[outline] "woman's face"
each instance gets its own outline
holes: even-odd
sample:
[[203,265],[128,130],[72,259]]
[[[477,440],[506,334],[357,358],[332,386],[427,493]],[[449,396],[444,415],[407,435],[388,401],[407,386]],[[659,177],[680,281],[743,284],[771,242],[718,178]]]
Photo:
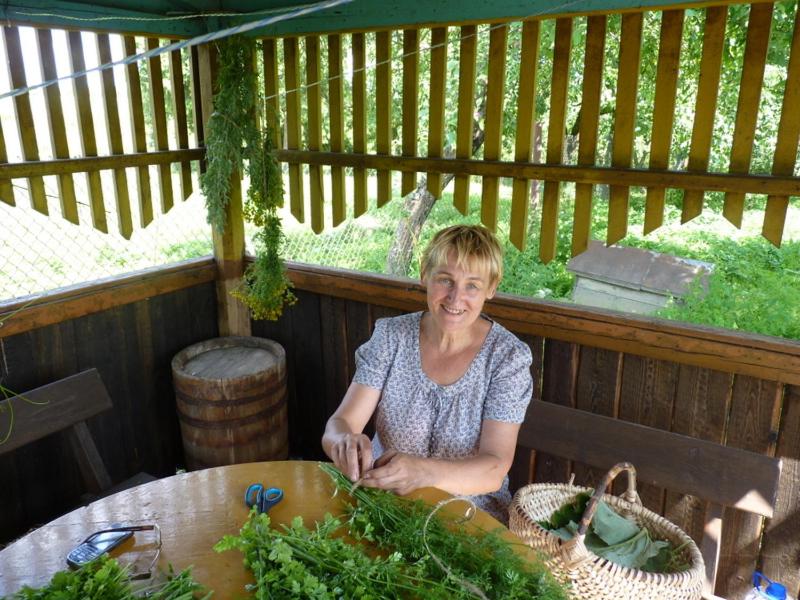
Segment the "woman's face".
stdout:
[[490,285],[488,270],[480,268],[480,264],[473,260],[466,269],[457,265],[455,253],[450,252],[447,263],[432,270],[426,281],[428,309],[435,322],[444,331],[456,331],[467,328],[473,324],[480,315],[485,301],[494,296],[496,285]]

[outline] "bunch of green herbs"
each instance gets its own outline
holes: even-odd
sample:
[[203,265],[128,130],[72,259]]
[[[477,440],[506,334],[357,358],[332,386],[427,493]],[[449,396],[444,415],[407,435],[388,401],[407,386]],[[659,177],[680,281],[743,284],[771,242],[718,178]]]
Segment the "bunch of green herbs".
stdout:
[[316,599],[353,598],[369,599],[414,597],[440,599],[460,597],[458,588],[446,582],[426,579],[424,565],[406,561],[402,553],[394,552],[386,556],[375,555],[362,545],[346,543],[340,536],[346,532],[343,522],[329,515],[312,529],[305,527],[301,517],[296,517],[289,526],[273,528],[268,514],[253,511],[238,536],[225,536],[215,547],[215,551],[240,550],[244,555],[245,567],[253,571],[255,583],[250,589],[258,600],[281,598],[312,598]]
[[[410,500],[385,491],[360,487],[353,489],[353,485],[340,471],[330,464],[322,463],[319,467],[330,476],[338,489],[350,493],[356,502],[349,511],[349,534],[357,539],[370,542],[385,552],[399,552],[406,560],[423,568],[427,579],[445,580],[458,587],[459,593],[449,596],[455,598],[474,598],[468,588],[473,585],[490,598],[517,598],[551,600],[566,598],[564,589],[551,575],[542,562],[528,560],[516,552],[512,543],[502,538],[499,531],[479,531],[474,528],[469,529],[462,523],[436,515],[431,517],[431,507],[423,502]],[[449,569],[447,574],[432,558],[433,554]]]
[[203,587],[193,580],[189,568],[176,575],[171,569],[165,582],[147,585],[147,587],[135,589],[129,577],[129,572],[114,559],[104,555],[76,570],[63,570],[55,573],[48,584],[40,588],[24,587],[13,595],[5,597],[4,600],[131,600],[141,597],[145,597],[151,600],[190,600],[201,597],[207,599],[211,597],[211,593],[202,596]]
[[[618,514],[602,500],[598,505],[588,529],[584,542],[588,550],[599,556],[619,565],[644,571],[658,573],[672,573],[686,570],[690,566],[683,556],[684,546],[674,547],[669,541],[653,539],[646,527],[640,527],[634,522]],[[548,520],[538,522],[538,524],[563,540],[572,539],[577,533],[580,520],[591,497],[591,492],[582,492],[563,504]]]
[[[347,522],[329,515],[310,529],[297,516],[288,527],[273,528],[268,515],[253,511],[238,536],[225,536],[214,548],[218,551],[237,549],[243,553],[245,566],[253,572],[256,581],[249,589],[258,600],[282,598],[347,599],[419,598],[442,600],[475,598],[469,586],[475,586],[490,598],[566,600],[565,592],[540,563],[527,563],[496,533],[469,534],[462,528],[448,528],[435,516],[427,521],[432,508],[420,502],[410,502],[387,492],[359,488],[352,493],[358,504],[350,508]],[[352,484],[334,466],[322,465],[340,490],[351,491]],[[425,527],[428,546],[450,569],[449,575],[439,566],[425,547],[421,534]],[[351,543],[342,538],[349,534]]]
[[218,90],[214,96],[214,110],[207,125],[205,140],[207,167],[201,178],[201,187],[205,197],[209,223],[220,233],[225,230],[233,174],[245,170],[250,180],[243,209],[244,217],[261,229],[255,235],[256,259],[245,271],[241,286],[232,293],[251,310],[253,318],[276,320],[281,314],[284,306],[295,301],[280,253],[283,238],[282,225],[277,211],[283,205],[283,188],[281,171],[274,154],[268,127],[259,128],[261,99],[254,62],[256,42],[243,36],[233,36],[219,42]]

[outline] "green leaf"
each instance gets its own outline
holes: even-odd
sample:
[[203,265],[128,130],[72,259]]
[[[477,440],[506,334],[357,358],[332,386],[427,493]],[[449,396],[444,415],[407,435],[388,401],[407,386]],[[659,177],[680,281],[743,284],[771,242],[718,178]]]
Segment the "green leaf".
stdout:
[[605,503],[601,501],[598,505],[594,516],[591,523],[592,530],[607,544],[610,545],[618,544],[637,535],[640,529],[635,523],[626,519],[618,514]]

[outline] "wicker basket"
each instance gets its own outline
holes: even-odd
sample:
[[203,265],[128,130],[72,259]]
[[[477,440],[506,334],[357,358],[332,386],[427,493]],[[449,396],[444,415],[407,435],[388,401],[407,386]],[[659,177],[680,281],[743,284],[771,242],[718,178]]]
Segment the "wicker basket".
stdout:
[[[548,520],[557,509],[580,493],[592,489],[565,484],[531,484],[518,490],[509,508],[511,530],[527,544],[543,553],[546,563],[556,577],[570,586],[569,596],[576,600],[619,600],[623,599],[694,600],[700,599],[704,580],[704,564],[697,546],[681,529],[657,514],[643,507],[636,491],[635,469],[628,463],[620,463],[611,469],[597,488],[587,506],[575,537],[565,541],[538,525],[537,521]],[[688,570],[669,574],[651,573],[618,565],[598,556],[587,549],[584,542],[588,526],[601,499],[621,514],[632,519],[641,527],[646,527],[654,539],[668,540],[675,547],[683,547],[683,558],[691,566]],[[628,471],[628,491],[621,497],[602,494],[608,485],[623,469]]]

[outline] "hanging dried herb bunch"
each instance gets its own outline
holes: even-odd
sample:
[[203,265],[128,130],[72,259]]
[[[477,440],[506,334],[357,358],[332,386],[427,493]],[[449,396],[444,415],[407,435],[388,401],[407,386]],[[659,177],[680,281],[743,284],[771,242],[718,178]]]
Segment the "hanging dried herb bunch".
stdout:
[[241,286],[232,293],[251,310],[253,318],[275,320],[281,315],[284,306],[296,302],[280,254],[283,237],[281,220],[277,212],[283,201],[282,173],[273,152],[272,142],[267,126],[259,128],[261,102],[253,60],[256,42],[243,36],[233,36],[218,43],[218,91],[214,97],[214,111],[206,126],[205,139],[207,168],[201,179],[201,187],[205,196],[209,223],[222,233],[226,226],[226,210],[230,195],[231,176],[235,169],[248,175],[249,183],[243,208],[244,218],[261,229],[255,234],[256,260],[246,268]]

